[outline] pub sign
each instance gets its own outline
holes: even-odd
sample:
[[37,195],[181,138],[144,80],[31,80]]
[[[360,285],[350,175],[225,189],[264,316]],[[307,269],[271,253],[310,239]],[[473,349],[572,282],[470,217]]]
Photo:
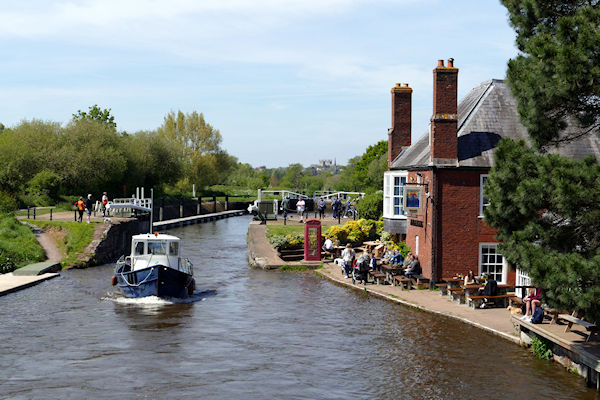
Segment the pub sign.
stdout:
[[420,213],[422,206],[422,200],[423,188],[422,186],[406,185],[404,188],[404,203],[403,205],[406,212],[413,213]]

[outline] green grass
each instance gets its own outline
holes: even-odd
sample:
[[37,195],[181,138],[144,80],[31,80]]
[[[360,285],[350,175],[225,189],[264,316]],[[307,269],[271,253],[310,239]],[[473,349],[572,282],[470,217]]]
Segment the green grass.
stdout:
[[12,214],[0,214],[0,253],[7,257],[15,264],[17,268],[27,265],[31,263],[40,262],[45,260],[45,254],[43,249],[38,242],[30,228],[18,222]]
[[45,230],[49,229],[51,227],[60,232],[64,231],[64,239],[61,241],[57,241],[57,245],[64,255],[64,259],[60,263],[64,266],[78,265],[77,258],[91,242],[93,238],[94,228],[94,223],[90,224],[73,222],[57,221],[42,221],[38,220],[30,222],[39,226]]
[[301,265],[287,265],[287,264],[279,268],[280,271],[285,272],[304,272],[308,270],[309,269],[307,266]]
[[[284,236],[288,234],[304,234],[304,225],[267,225],[267,238],[274,236]],[[324,233],[329,227],[338,224],[322,224],[322,233]]]

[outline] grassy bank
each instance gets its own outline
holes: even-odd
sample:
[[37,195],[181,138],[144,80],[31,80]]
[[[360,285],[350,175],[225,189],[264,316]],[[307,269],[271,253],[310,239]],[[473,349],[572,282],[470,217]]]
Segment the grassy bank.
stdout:
[[8,272],[31,263],[40,262],[45,260],[45,254],[43,249],[39,244],[30,228],[22,224],[11,214],[0,214],[0,273]]
[[52,236],[63,256],[61,263],[63,267],[68,266],[76,265],[78,256],[83,253],[84,249],[90,244],[93,238],[94,230],[94,223],[90,224],[84,223],[60,221],[43,221],[39,220],[31,221],[29,222],[41,227],[47,233]]

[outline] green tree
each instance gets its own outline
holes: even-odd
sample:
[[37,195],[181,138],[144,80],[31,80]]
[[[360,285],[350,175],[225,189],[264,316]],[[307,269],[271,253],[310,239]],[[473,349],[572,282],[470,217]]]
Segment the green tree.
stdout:
[[[545,290],[544,302],[558,309],[583,311],[589,319],[600,320],[600,207],[597,194],[600,187],[600,166],[593,158],[577,161],[545,153],[545,147],[598,131],[600,83],[599,54],[596,44],[600,38],[598,0],[582,1],[503,0],[517,35],[516,42],[521,53],[509,62],[507,75],[509,85],[517,99],[519,112],[534,146],[530,148],[525,143],[502,139],[495,152],[495,162],[485,186],[485,193],[491,203],[484,211],[486,223],[498,229],[501,250],[508,261],[526,271],[536,284]],[[577,129],[564,130],[569,124]]]
[[176,145],[160,135],[155,131],[151,132],[141,132],[131,135],[126,135],[122,138],[125,159],[127,164],[127,173],[123,178],[123,183],[128,187],[132,187],[142,186],[147,188],[152,187],[159,191],[163,185],[174,185],[182,176],[182,163],[179,157],[179,150]]
[[111,109],[102,109],[96,104],[89,107],[87,112],[80,110],[73,114],[73,121],[77,122],[83,119],[88,119],[98,121],[107,125],[116,130],[117,125],[114,121],[114,116],[110,115]]
[[600,198],[598,194],[600,187],[600,165],[592,157],[580,162],[555,155],[538,154],[521,141],[502,140],[495,152],[495,164],[486,183],[485,192],[490,202],[484,212],[486,223],[499,229],[497,236],[501,242],[500,249],[508,261],[526,271],[537,285],[545,289],[544,301],[552,307],[562,310],[579,310],[584,312],[588,318],[600,321]]
[[222,139],[220,132],[205,121],[203,114],[195,111],[187,114],[180,111],[169,113],[164,119],[163,125],[158,129],[158,133],[165,138],[178,146],[184,175],[189,181],[202,187],[219,183],[231,172],[237,162],[235,158],[227,154],[220,146]]
[[66,193],[77,194],[91,193],[98,194],[105,190],[114,189],[116,183],[122,181],[126,171],[126,161],[120,135],[111,126],[96,120],[84,118],[79,120],[74,120],[61,130],[57,152],[53,156],[52,169],[63,178],[63,189]]
[[281,187],[287,188],[298,191],[303,189],[302,179],[304,175],[304,167],[298,163],[289,165],[285,174],[281,180]]
[[[600,92],[600,53],[597,46],[600,41],[600,9],[598,0],[573,0],[559,1],[537,0],[503,0],[502,2],[509,12],[510,21],[517,34],[516,43],[521,54],[509,61],[507,75],[509,84],[518,101],[518,109],[522,119],[534,144],[539,147],[549,144],[572,139],[586,132],[598,132],[600,111],[598,96]],[[582,129],[572,133],[565,133],[564,129],[569,121],[578,124]]]

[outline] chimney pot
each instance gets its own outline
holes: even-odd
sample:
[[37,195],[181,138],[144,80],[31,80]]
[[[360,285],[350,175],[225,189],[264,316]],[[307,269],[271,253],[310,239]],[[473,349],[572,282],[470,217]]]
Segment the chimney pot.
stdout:
[[436,66],[440,67],[444,67],[444,60],[440,59],[439,61],[438,59],[438,65]]
[[453,58],[449,58],[448,61],[448,66],[449,68],[453,68],[453,64],[454,60]]

